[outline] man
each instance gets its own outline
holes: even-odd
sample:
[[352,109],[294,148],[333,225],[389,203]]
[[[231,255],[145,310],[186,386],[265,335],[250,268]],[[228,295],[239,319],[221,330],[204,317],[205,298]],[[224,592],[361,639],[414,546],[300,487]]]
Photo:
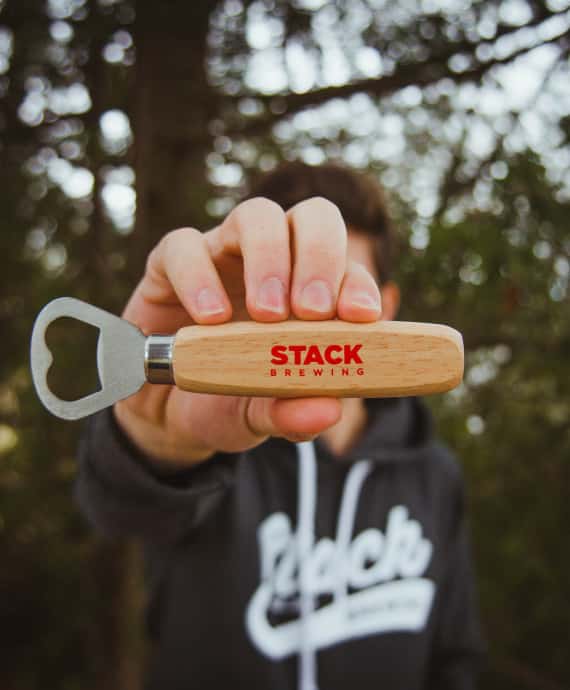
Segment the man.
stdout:
[[[449,451],[433,439],[428,409],[416,398],[374,400],[321,398],[286,400],[192,394],[166,386],[146,386],[137,395],[92,418],[83,442],[77,496],[86,515],[106,534],[141,537],[144,542],[150,570],[149,634],[155,643],[148,688],[164,690],[236,687],[330,689],[350,687],[403,690],[465,690],[474,686],[480,640],[459,470]],[[232,318],[271,322],[294,318],[315,321],[336,318],[357,323],[396,318],[400,294],[389,273],[393,237],[380,189],[373,180],[339,166],[290,163],[267,175],[218,227],[203,234],[190,228],[169,233],[150,254],[145,273],[123,315],[147,332],[170,333],[190,323],[219,324]]]

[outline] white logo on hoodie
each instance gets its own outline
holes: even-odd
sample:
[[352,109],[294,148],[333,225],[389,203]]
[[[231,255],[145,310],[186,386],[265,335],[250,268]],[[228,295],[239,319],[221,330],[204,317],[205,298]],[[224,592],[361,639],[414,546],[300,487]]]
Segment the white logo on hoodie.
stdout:
[[[281,659],[296,652],[301,653],[302,673],[314,675],[314,655],[316,650],[347,640],[392,631],[421,631],[425,626],[434,596],[434,583],[423,576],[432,560],[432,542],[423,537],[420,522],[410,518],[408,509],[400,504],[389,510],[385,531],[368,527],[352,539],[354,519],[362,486],[372,469],[371,461],[360,461],[351,467],[344,486],[335,540],[326,537],[314,542],[314,520],[316,508],[316,463],[312,444],[299,444],[299,508],[297,529],[294,533],[289,517],[283,513],[272,513],[259,525],[258,532],[261,561],[261,582],[249,602],[246,613],[246,627],[253,642],[260,652],[273,659]],[[286,607],[288,602],[298,602],[300,617],[273,626],[268,616]],[[315,599],[326,596],[327,603],[315,610]]]

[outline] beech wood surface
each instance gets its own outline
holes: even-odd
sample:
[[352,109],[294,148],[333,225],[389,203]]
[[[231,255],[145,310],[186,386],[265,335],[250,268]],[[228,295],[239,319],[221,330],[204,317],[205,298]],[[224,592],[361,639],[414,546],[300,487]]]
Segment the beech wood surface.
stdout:
[[[450,390],[462,381],[464,363],[462,335],[453,328],[439,324],[392,321],[358,324],[338,320],[318,321],[291,320],[272,324],[249,321],[206,326],[196,325],[181,329],[176,335],[173,354],[173,371],[176,385],[184,390],[222,394],[281,397],[320,396],[351,397],[393,397],[428,394]],[[279,361],[288,356],[289,364],[272,364],[272,347],[281,345]],[[347,345],[349,363],[331,363],[326,361],[325,355],[336,362],[344,356]],[[288,351],[288,346],[307,346],[304,352]],[[307,356],[311,362],[303,364]]]

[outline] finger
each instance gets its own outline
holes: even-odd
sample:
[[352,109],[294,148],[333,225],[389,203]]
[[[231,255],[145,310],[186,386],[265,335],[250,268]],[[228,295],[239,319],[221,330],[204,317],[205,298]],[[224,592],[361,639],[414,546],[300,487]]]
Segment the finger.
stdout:
[[247,425],[253,434],[259,436],[272,436],[283,437],[293,441],[310,440],[339,421],[342,409],[339,399],[327,398],[272,399],[262,398],[249,398],[245,412]]
[[323,319],[332,318],[335,314],[337,298],[346,264],[347,230],[339,210],[332,202],[320,197],[314,197],[298,204],[288,211],[288,218],[292,235],[293,253],[293,272],[291,294],[291,309],[297,317],[303,319]]
[[148,260],[145,274],[125,312],[126,319],[134,312],[146,325],[154,329],[161,325],[156,321],[180,318],[180,307],[198,323],[205,324],[219,323],[230,319],[232,310],[231,305],[211,257],[203,235],[197,230],[190,228],[184,228],[172,232],[165,236],[151,253]]
[[220,226],[207,234],[207,241],[215,259],[224,253],[243,256],[244,266],[244,279],[246,291],[246,304],[249,315],[254,319],[260,321],[278,321],[286,319],[289,313],[290,249],[289,230],[285,214],[279,205],[265,198],[259,197],[247,200],[236,206]]
[[375,279],[363,265],[354,261],[349,261],[340,291],[337,303],[337,315],[344,320],[354,322],[372,322],[378,320],[381,316],[381,295]]

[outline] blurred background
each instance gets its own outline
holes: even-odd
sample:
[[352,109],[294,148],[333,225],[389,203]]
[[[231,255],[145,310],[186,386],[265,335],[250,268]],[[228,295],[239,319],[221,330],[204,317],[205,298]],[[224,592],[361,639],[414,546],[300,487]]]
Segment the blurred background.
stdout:
[[[400,319],[444,322],[462,331],[467,346],[465,383],[449,394],[428,398],[442,435],[462,461],[467,478],[482,611],[489,647],[489,662],[481,686],[493,690],[570,688],[569,640],[570,618],[570,319],[568,282],[570,267],[570,4],[567,0],[402,0],[200,0],[0,0],[0,251],[3,258],[0,283],[0,610],[4,633],[0,656],[1,689],[139,690],[145,652],[141,621],[144,593],[137,546],[97,540],[77,513],[71,498],[79,424],[56,420],[41,407],[32,388],[28,360],[30,328],[39,308],[56,296],[71,295],[119,313],[142,271],[149,250],[165,232],[183,224],[209,229],[231,209],[251,175],[292,158],[314,164],[333,159],[374,172],[385,186],[400,231],[401,255],[396,272],[404,295]],[[51,327],[50,342],[58,358],[50,379],[60,394],[74,398],[96,384],[94,333],[64,324]]]

